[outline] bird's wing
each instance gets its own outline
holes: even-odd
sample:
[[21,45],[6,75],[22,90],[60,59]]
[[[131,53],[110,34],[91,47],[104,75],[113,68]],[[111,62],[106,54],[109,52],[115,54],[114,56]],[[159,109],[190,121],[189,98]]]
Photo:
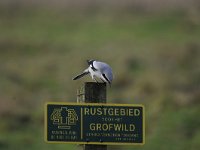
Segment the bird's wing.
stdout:
[[106,82],[107,81],[110,85],[111,83],[108,78],[107,78],[105,74],[102,74],[102,75]]
[[108,65],[102,62],[96,61],[93,62],[93,67],[98,70],[101,71],[103,71]]
[[86,70],[84,72],[74,77],[73,80],[76,80],[90,73],[88,72],[90,71]]

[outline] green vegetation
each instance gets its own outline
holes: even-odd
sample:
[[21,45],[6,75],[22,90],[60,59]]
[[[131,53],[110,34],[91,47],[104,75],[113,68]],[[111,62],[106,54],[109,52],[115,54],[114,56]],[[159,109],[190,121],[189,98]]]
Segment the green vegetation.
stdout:
[[[32,150],[75,149],[81,149],[76,145],[54,144],[46,144],[44,141],[43,121],[44,117],[44,103],[48,101],[67,101],[76,102],[76,89],[85,81],[91,81],[90,76],[78,81],[71,81],[72,77],[84,69],[87,65],[85,60],[92,58],[104,61],[111,65],[115,76],[112,88],[108,88],[108,103],[140,103],[145,105],[146,109],[146,144],[143,146],[135,146],[134,149],[148,150],[160,149],[181,150],[187,149],[196,150],[200,147],[200,123],[199,119],[200,113],[200,42],[200,28],[199,11],[193,14],[186,10],[184,11],[151,12],[151,13],[117,9],[104,11],[99,8],[96,12],[92,9],[63,9],[48,7],[28,7],[23,6],[18,8],[1,6],[0,13],[0,116],[0,150],[28,149]],[[120,149],[133,149],[131,146],[125,146]],[[117,149],[113,145],[110,149]]]

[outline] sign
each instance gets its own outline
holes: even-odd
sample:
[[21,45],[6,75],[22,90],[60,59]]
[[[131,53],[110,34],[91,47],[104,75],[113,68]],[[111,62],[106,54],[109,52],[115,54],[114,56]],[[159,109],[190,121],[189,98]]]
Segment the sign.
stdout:
[[111,104],[89,103],[47,103],[45,106],[45,140],[50,143],[65,143],[88,144],[99,144],[110,145],[108,144],[120,145],[124,144],[129,145],[140,145],[144,144],[145,136],[145,131],[144,108],[142,105],[116,104]]

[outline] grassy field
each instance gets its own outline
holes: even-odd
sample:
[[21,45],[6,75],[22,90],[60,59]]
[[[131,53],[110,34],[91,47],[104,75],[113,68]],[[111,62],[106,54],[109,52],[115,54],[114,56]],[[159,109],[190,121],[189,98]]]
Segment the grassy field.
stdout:
[[[0,119],[0,150],[23,150],[28,149],[32,150],[75,149],[81,149],[81,147],[76,145],[54,144],[46,144],[44,141],[44,109],[44,103],[48,101],[65,101],[76,102],[76,89],[85,81],[91,81],[90,76],[78,81],[71,81],[72,77],[81,71],[87,66],[86,60],[91,58],[104,61],[108,63],[112,66],[114,74],[114,80],[112,88],[108,88],[108,103],[135,103],[144,104],[146,108],[146,144],[143,146],[137,146],[133,149],[147,150],[156,149],[185,150],[183,149],[197,150],[200,146],[200,119],[199,121],[200,109],[200,27],[199,12],[193,13],[181,10],[160,12],[137,12],[125,10],[103,10],[88,9],[84,10],[72,9],[63,9],[48,7],[7,7],[5,8],[1,6],[0,13]],[[116,148],[130,150],[134,148],[129,146]],[[108,149],[116,149],[114,146]]]

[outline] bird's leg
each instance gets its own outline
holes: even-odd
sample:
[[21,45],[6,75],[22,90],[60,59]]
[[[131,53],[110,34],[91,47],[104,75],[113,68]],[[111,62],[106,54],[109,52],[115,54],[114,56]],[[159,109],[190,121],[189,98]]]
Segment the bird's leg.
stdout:
[[100,78],[103,83],[107,83],[102,79]]
[[97,84],[98,83],[99,83],[95,77],[93,78]]
[[97,80],[94,75],[92,75],[92,79],[95,80],[96,83],[99,83]]

